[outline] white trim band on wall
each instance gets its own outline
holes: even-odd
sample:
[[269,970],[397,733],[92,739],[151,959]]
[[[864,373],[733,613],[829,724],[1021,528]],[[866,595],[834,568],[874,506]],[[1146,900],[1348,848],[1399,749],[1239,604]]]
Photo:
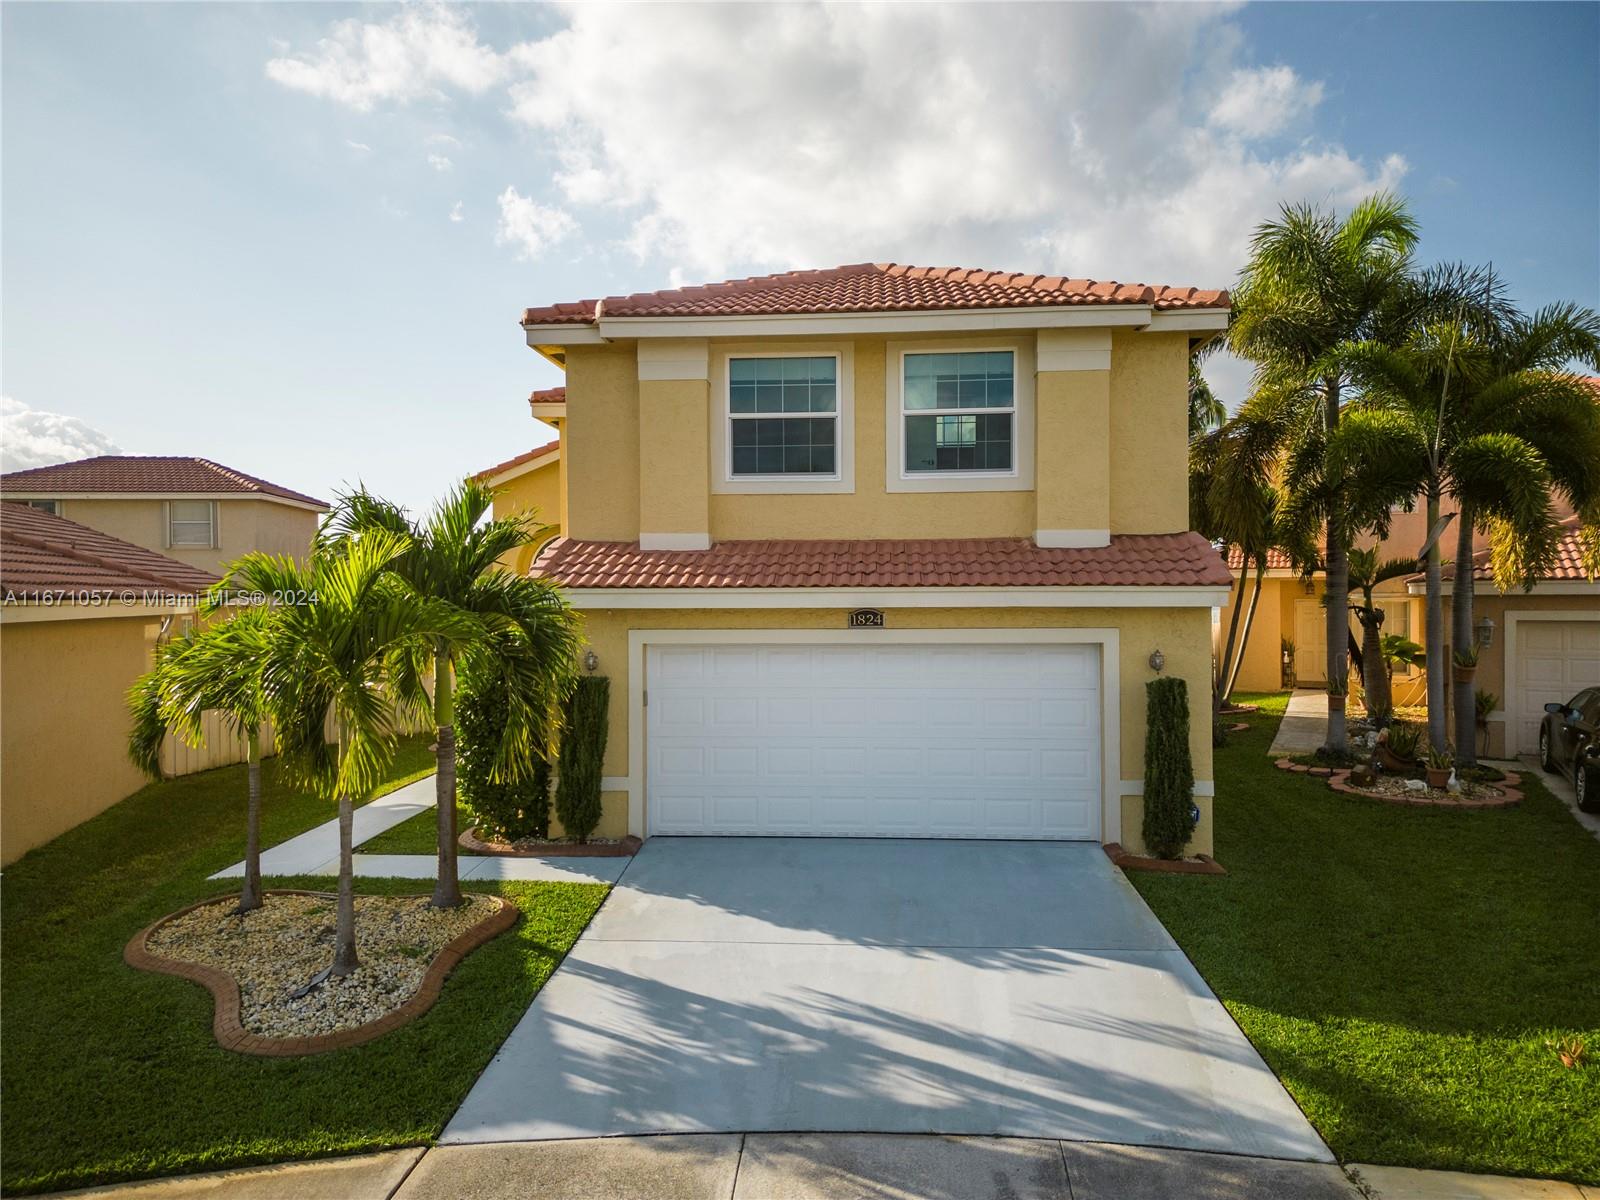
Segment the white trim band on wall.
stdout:
[[702,551],[711,549],[711,540],[708,533],[640,533],[640,546],[642,550],[689,551]]
[[1091,548],[1110,546],[1110,529],[1040,529],[1035,532],[1034,538],[1036,545],[1042,548]]
[[1040,330],[1038,334],[1036,370],[1040,372],[1081,371],[1109,371],[1111,364],[1111,333],[1109,329],[1054,329]]
[[[1122,796],[1142,796],[1144,792],[1144,780],[1122,780],[1120,786]],[[1195,780],[1192,794],[1198,797],[1215,797],[1215,784],[1213,780]]]
[[709,354],[707,342],[703,339],[667,339],[657,342],[640,342],[637,348],[637,368],[639,381],[703,381],[709,379]]

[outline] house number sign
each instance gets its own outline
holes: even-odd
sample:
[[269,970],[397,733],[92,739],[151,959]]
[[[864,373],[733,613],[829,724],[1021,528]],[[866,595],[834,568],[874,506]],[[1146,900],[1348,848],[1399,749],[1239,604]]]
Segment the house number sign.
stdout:
[[848,612],[847,623],[847,628],[882,628],[885,624],[884,614],[881,610],[873,609],[859,609]]

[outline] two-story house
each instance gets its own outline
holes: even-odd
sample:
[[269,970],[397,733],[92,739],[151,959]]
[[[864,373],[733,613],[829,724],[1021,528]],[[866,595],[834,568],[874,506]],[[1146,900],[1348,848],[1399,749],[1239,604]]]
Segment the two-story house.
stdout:
[[108,455],[0,474],[0,498],[29,505],[217,575],[226,564],[252,550],[301,558],[308,552],[321,517],[330,509],[327,502],[205,459],[191,456],[112,456]]
[[1226,292],[975,271],[865,264],[528,309],[522,320],[528,344],[566,372],[560,415],[563,536],[547,545],[533,569],[567,586],[613,693],[601,833],[1089,839],[1140,847],[1147,683],[1160,670],[1188,680],[1199,823],[1190,852],[1212,850],[1209,691],[1211,610],[1227,598],[1228,572],[1216,551],[1187,527],[1187,392],[1189,355],[1227,326]]

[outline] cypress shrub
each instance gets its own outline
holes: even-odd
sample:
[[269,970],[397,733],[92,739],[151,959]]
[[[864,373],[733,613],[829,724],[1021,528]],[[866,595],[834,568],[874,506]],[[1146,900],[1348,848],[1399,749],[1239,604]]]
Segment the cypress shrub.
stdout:
[[482,832],[511,842],[525,838],[545,839],[549,836],[550,799],[550,764],[540,755],[518,778],[493,778],[496,761],[506,728],[507,690],[503,677],[488,673],[463,674],[456,702],[455,726],[458,738],[457,784],[461,800],[471,809]]
[[580,842],[586,842],[600,820],[602,769],[608,731],[609,680],[602,676],[583,676],[578,679],[570,700],[559,755],[560,771],[555,800],[556,811],[567,835]]
[[1185,680],[1163,676],[1147,683],[1147,730],[1145,752],[1143,837],[1148,852],[1160,858],[1173,859],[1180,857],[1195,828],[1190,813],[1194,783],[1189,743],[1189,714]]

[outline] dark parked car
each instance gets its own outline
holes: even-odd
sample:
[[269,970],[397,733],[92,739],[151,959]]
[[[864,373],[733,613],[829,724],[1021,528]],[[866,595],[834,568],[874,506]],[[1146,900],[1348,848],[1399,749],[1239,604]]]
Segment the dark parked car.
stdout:
[[1540,761],[1545,770],[1564,774],[1573,780],[1579,807],[1585,810],[1600,809],[1600,687],[1581,691],[1566,704],[1550,703],[1545,705],[1546,714],[1541,724],[1539,736]]

